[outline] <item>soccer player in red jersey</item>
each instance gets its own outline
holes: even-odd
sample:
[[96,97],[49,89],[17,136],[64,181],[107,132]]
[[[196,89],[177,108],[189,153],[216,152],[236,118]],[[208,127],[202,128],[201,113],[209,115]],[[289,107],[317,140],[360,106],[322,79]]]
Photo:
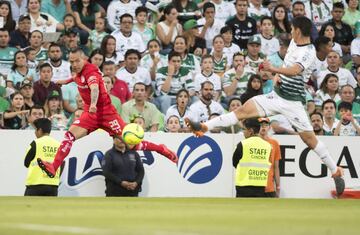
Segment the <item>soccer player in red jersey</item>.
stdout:
[[[111,103],[111,100],[106,90],[101,73],[95,65],[87,62],[83,59],[84,55],[82,49],[75,49],[69,53],[69,61],[71,65],[72,71],[76,73],[75,77],[65,80],[63,80],[56,82],[60,85],[76,82],[80,95],[84,102],[84,111],[80,118],[74,121],[67,132],[65,133],[65,137],[60,146],[57,152],[53,163],[45,162],[39,158],[37,159],[39,167],[46,172],[49,177],[54,177],[58,168],[69,153],[74,141],[83,137],[100,128],[106,130],[111,136],[116,135],[121,136],[121,133],[126,124],[118,114],[115,108]],[[158,145],[147,141],[144,141],[133,147],[137,150],[155,151],[163,155],[175,163],[179,160],[175,153],[170,150],[164,145]]]

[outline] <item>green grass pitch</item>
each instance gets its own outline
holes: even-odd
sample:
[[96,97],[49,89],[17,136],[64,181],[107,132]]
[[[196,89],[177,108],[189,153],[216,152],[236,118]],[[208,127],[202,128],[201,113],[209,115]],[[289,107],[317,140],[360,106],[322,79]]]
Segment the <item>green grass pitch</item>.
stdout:
[[0,235],[77,234],[123,234],[136,235],[140,234],[153,235],[193,235],[212,234],[221,235],[225,234],[264,235],[273,234],[280,235],[284,234],[295,235],[299,234],[310,235],[356,235],[360,234],[360,200],[265,199],[206,198],[77,198],[0,197]]

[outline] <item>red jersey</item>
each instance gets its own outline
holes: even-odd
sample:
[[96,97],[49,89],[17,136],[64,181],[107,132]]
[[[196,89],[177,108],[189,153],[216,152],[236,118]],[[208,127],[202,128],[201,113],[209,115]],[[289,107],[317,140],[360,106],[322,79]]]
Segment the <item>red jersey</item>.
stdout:
[[83,100],[84,104],[84,111],[87,112],[89,111],[89,107],[91,103],[91,95],[90,84],[98,84],[99,88],[99,95],[97,103],[97,113],[106,113],[113,112],[113,107],[111,103],[111,100],[106,90],[101,72],[100,71],[97,66],[87,62],[85,62],[84,66],[81,72],[75,76],[75,81],[78,87],[79,93]]
[[122,104],[123,104],[130,99],[131,99],[131,93],[126,82],[116,78],[115,83],[114,81],[113,87],[111,91],[111,94],[117,97],[121,100]]

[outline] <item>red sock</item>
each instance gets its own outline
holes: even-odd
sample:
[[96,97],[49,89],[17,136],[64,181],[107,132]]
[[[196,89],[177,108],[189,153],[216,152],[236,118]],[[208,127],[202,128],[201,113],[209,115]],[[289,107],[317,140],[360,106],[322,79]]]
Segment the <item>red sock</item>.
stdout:
[[70,151],[73,143],[75,140],[75,138],[71,132],[67,131],[65,134],[65,138],[62,142],[58,150],[57,151],[55,158],[52,164],[55,170],[56,171],[62,163],[65,158],[66,158]]
[[146,141],[142,141],[140,144],[136,145],[135,149],[138,150],[151,151],[155,151],[161,154],[163,154],[164,150],[163,146],[161,145],[155,144],[151,142]]

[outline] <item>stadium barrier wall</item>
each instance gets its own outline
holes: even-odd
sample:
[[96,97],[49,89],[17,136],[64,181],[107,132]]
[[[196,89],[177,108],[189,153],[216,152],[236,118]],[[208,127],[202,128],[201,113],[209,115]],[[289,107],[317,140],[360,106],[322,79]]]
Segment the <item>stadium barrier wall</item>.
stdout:
[[[145,174],[141,196],[146,197],[234,197],[234,169],[232,165],[232,154],[238,142],[243,138],[240,134],[236,135],[222,134],[214,134],[201,138],[196,138],[189,134],[147,133],[145,139],[157,143],[163,143],[178,153],[180,159],[177,166],[164,157],[156,153],[139,151],[144,164]],[[290,198],[331,198],[330,190],[334,188],[333,181],[328,170],[320,161],[317,156],[304,145],[298,136],[273,136],[280,142],[283,159],[280,163],[281,183],[281,197]],[[75,143],[65,163],[61,177],[61,183],[59,187],[59,196],[104,196],[105,186],[101,168],[101,161],[106,151],[112,147],[112,139],[104,131],[97,131]],[[19,196],[23,195],[25,188],[24,184],[27,172],[23,162],[25,153],[29,145],[35,136],[33,131],[21,131],[1,130],[0,135],[0,196]],[[356,187],[360,185],[359,177],[360,167],[360,137],[320,137],[328,147],[333,157],[345,170],[345,179],[348,187]],[[60,141],[65,132],[53,131],[51,135]]]

